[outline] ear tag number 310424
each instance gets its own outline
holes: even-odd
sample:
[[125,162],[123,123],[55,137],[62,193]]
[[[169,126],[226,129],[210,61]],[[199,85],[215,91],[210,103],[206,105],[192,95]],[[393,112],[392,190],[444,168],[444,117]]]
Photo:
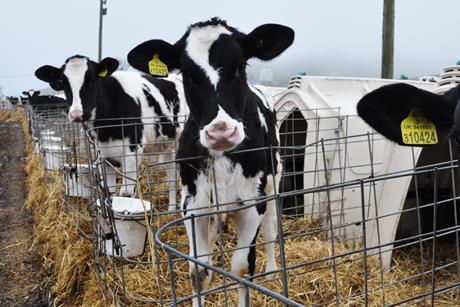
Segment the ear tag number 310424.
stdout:
[[155,54],[152,59],[148,62],[149,72],[151,75],[162,76],[168,76],[168,68],[166,64],[165,64],[159,59],[158,54]]
[[431,121],[423,117],[418,111],[413,109],[405,119],[401,123],[401,133],[404,144],[411,145],[433,145],[438,143],[438,137],[436,128],[435,124]]

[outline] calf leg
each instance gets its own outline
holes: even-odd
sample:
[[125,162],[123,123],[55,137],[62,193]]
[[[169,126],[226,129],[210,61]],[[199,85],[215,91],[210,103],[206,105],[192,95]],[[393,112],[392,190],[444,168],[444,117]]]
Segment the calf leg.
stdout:
[[277,237],[278,226],[276,216],[276,203],[275,199],[267,202],[266,210],[261,225],[263,238],[265,243],[267,256],[266,271],[267,272],[273,271],[277,269],[276,259],[275,252],[275,241]]
[[135,152],[131,152],[123,158],[121,162],[121,167],[123,175],[121,188],[120,195],[130,196],[134,195],[134,191],[137,181],[137,175],[138,167],[140,163],[139,158]]
[[[217,237],[217,223],[215,218],[210,221],[208,217],[202,217],[198,218],[195,218],[194,221],[190,220],[185,221],[189,243],[190,256],[205,262],[212,264],[212,258],[211,254],[213,250],[213,247]],[[193,295],[208,288],[212,277],[212,271],[198,265],[191,261],[189,263],[189,272],[193,289]],[[199,306],[198,297],[193,299],[193,306]],[[201,306],[203,303],[203,298],[200,298]],[[207,231],[209,226],[210,232]],[[195,226],[191,226],[193,222]]]
[[107,185],[108,190],[110,194],[114,194],[116,191],[116,181],[117,173],[115,169],[111,166],[110,165],[106,165],[104,166],[105,176],[105,181],[102,182]]
[[169,153],[161,154],[159,158],[159,163],[168,162],[170,163],[165,163],[167,178],[168,184],[169,204],[168,211],[175,211],[177,210],[176,201],[177,203],[176,196],[176,179],[177,175],[176,164],[174,161],[175,154],[173,152]]
[[[231,265],[232,273],[241,277],[243,277],[247,274],[254,275],[255,269],[256,251],[256,247],[255,247],[257,235],[263,215],[258,213],[256,207],[251,207],[241,211],[237,214],[236,223],[237,233],[238,237],[237,248],[233,255]],[[246,298],[248,294],[246,289],[243,287],[238,290],[239,298],[239,307],[245,306]]]
[[[189,255],[204,262],[212,264],[212,255],[213,247],[217,237],[217,231],[218,225],[216,216],[211,217],[205,216],[185,220],[185,225],[189,243]],[[193,261],[189,261],[189,272],[193,289],[193,294],[197,294],[201,291],[207,289],[212,276],[212,271],[197,265]],[[191,210],[202,206],[210,200],[206,190],[210,185],[197,186],[197,192],[195,196],[189,195],[185,186],[182,190],[182,210]],[[203,209],[198,209],[191,212],[184,213],[185,217],[191,214],[198,214],[208,212],[207,208]],[[203,298],[194,297],[193,302],[193,307],[203,305]]]
[[104,187],[106,186],[110,194],[114,194],[116,191],[116,187],[117,181],[116,183],[117,172],[115,168],[111,163],[106,163],[110,161],[110,158],[118,162],[118,159],[114,159],[112,154],[107,143],[99,143],[98,141],[97,146],[100,152],[101,158],[106,161],[97,167],[101,176],[105,175],[105,178],[103,178],[102,184]]
[[[262,222],[262,232],[263,238],[266,243],[266,247],[267,259],[266,268],[265,272],[275,271],[277,267],[275,251],[275,241],[277,237],[278,231],[276,200],[272,200],[267,202],[266,210]],[[282,165],[279,160],[279,156],[277,156],[278,162],[278,168],[275,177],[272,175],[267,176],[267,184],[264,189],[267,195],[274,195],[278,189],[280,180],[280,175],[282,172]]]
[[177,203],[176,196],[176,174],[177,174],[175,162],[171,162],[170,164],[169,162],[167,169],[166,169],[168,180],[169,201],[169,204],[168,211],[175,211],[177,210],[177,206],[176,201]]

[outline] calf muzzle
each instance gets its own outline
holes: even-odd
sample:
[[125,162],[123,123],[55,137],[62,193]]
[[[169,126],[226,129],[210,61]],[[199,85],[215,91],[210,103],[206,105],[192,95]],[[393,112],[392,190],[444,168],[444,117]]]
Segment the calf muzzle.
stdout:
[[208,146],[207,147],[211,149],[220,151],[224,151],[232,149],[237,146],[240,140],[238,127],[234,125],[229,125],[224,122],[218,122],[209,127],[205,129],[205,139]]
[[83,120],[83,112],[80,110],[74,110],[69,113],[69,117],[70,121],[75,122],[82,122]]

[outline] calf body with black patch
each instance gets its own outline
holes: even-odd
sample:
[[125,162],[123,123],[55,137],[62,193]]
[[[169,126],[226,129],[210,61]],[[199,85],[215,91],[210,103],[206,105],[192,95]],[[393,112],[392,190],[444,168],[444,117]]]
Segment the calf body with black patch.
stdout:
[[[54,86],[58,82],[63,89],[70,104],[69,117],[70,121],[83,121],[88,128],[92,128],[92,136],[97,142],[97,146],[103,158],[109,158],[119,163],[124,175],[129,176],[130,180],[123,177],[121,194],[133,195],[138,167],[146,144],[176,139],[182,131],[184,118],[188,113],[188,108],[185,102],[181,80],[176,76],[168,78],[156,78],[140,72],[132,71],[115,71],[108,76],[102,77],[97,75],[99,68],[97,64],[82,56],[75,56],[68,59],[60,70],[61,73],[55,72],[58,77],[52,80]],[[169,170],[168,178],[172,186],[170,190],[170,203],[175,204],[175,196],[174,169]],[[115,187],[115,173],[107,167],[110,172],[107,177],[109,187]],[[167,148],[165,154],[169,157],[161,157],[160,160],[172,160],[174,155],[171,148]],[[45,74],[38,70],[37,75]]]
[[[93,111],[88,125],[96,128],[97,134],[98,147],[102,155],[108,157],[119,157],[118,161],[121,165],[124,174],[135,180],[140,159],[138,155],[143,153],[145,144],[152,144],[173,139],[182,132],[184,117],[186,113],[186,106],[181,106],[182,86],[181,82],[175,78],[165,79],[156,79],[146,75],[142,75],[136,72],[123,72],[119,71],[109,77],[101,79],[103,94],[108,99],[98,99],[99,103]],[[133,193],[134,181],[129,182],[125,180],[121,193],[130,195]],[[170,205],[175,204],[175,185],[170,187]],[[174,159],[172,152],[169,156],[160,158],[165,161]],[[168,175],[168,181],[174,184],[174,173]],[[175,148],[161,148],[165,152],[171,151]],[[109,128],[101,128],[109,125],[114,125]],[[167,170],[169,173],[172,168],[168,166]]]
[[29,104],[38,107],[41,105],[45,107],[47,106],[45,105],[64,104],[65,100],[59,97],[50,95],[40,95],[40,91],[28,90],[30,91],[24,91],[23,94],[28,98]]

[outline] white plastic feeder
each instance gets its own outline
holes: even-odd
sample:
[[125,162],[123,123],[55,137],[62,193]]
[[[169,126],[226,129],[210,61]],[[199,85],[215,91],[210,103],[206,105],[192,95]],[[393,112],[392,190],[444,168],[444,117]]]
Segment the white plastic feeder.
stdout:
[[39,140],[38,138],[33,136],[32,138],[33,146],[33,150],[34,154],[39,154],[40,152],[40,145]]
[[40,132],[40,135],[47,137],[45,136],[50,136],[55,135],[56,132],[52,130],[44,130]]
[[47,136],[43,137],[42,135],[41,145],[45,147],[50,146],[58,146],[62,144],[62,140],[61,137],[53,136]]
[[[144,251],[146,239],[147,231],[145,224],[145,214],[149,214],[151,206],[150,202],[141,200],[136,198],[120,197],[113,196],[112,199],[112,209],[115,220],[115,226],[121,246],[122,256],[125,257],[132,257],[142,255]],[[112,240],[106,240],[106,254],[117,257],[121,256],[112,246]]]
[[60,168],[64,165],[65,159],[66,154],[68,150],[68,148],[64,146],[52,145],[48,145],[43,147],[43,160],[44,168],[47,170],[60,170]]
[[64,183],[65,187],[66,195],[76,197],[90,197],[91,195],[92,175],[90,172],[89,165],[87,164],[77,164],[74,166],[70,164],[64,173]]

